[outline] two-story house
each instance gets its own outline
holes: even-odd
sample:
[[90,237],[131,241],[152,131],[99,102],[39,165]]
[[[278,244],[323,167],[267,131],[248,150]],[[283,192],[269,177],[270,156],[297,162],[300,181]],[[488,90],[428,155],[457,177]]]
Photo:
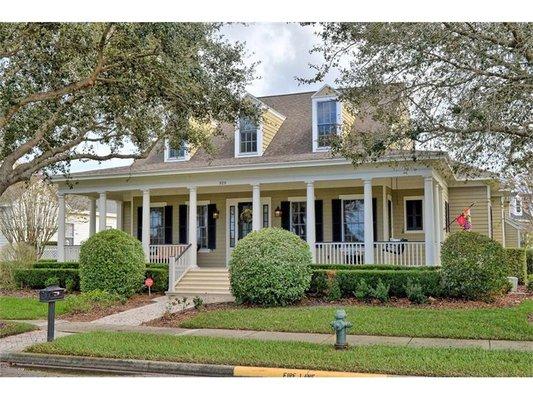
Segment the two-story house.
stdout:
[[[310,245],[314,262],[322,264],[340,263],[361,264],[439,265],[441,243],[450,232],[460,229],[452,220],[471,204],[472,229],[505,243],[504,216],[504,195],[497,181],[487,176],[466,180],[453,173],[448,156],[440,152],[419,151],[416,162],[405,156],[406,151],[397,149],[378,161],[354,167],[350,161],[334,155],[328,145],[328,136],[339,134],[344,124],[372,124],[371,120],[350,113],[338,98],[338,93],[328,85],[316,92],[294,93],[254,98],[261,106],[262,116],[257,124],[243,118],[234,126],[223,126],[224,135],[212,138],[217,151],[212,157],[202,149],[191,148],[186,144],[176,149],[162,143],[145,159],[134,162],[131,166],[90,171],[73,175],[74,186],[68,187],[64,178],[57,176],[62,206],[65,193],[89,196],[95,210],[96,201],[104,205],[108,199],[117,201],[118,227],[141,240],[148,261],[168,261],[170,256],[180,257],[170,272],[169,291],[183,293],[228,293],[227,268],[232,252],[239,240],[252,231],[271,226],[284,228],[297,234]],[[59,257],[64,259],[64,220],[60,218]],[[105,207],[99,212],[105,216]]]

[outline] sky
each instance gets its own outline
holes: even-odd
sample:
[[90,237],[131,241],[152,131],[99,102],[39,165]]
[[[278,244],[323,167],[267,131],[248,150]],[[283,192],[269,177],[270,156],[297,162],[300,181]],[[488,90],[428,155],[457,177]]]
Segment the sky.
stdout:
[[[247,88],[248,92],[255,96],[261,96],[319,89],[324,84],[303,85],[298,83],[294,77],[312,77],[312,72],[309,68],[309,63],[320,64],[323,59],[319,54],[309,52],[312,47],[320,42],[314,33],[316,27],[290,23],[259,23],[246,25],[238,24],[227,25],[222,28],[222,32],[228,40],[245,42],[247,52],[245,60],[249,64],[260,62],[255,71],[257,77]],[[119,166],[128,165],[132,162],[128,160],[110,160],[100,163],[93,161],[72,163],[71,172],[75,172]],[[335,77],[333,73],[327,76],[324,83],[332,83]]]

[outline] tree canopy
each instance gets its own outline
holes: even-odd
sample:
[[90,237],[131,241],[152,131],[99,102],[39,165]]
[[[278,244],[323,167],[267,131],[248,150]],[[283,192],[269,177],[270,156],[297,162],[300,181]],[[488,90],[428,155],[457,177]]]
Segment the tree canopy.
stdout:
[[252,76],[252,67],[243,63],[243,43],[230,44],[220,33],[220,24],[197,23],[0,23],[0,195],[15,182],[27,180],[38,171],[66,173],[72,160],[108,160],[114,158],[139,158],[145,156],[158,140],[167,139],[176,146],[184,141],[209,147],[209,135],[217,130],[204,129],[216,122],[233,122],[239,113],[252,114],[251,106],[243,101],[244,88]]
[[339,77],[334,84],[342,90],[342,98],[356,111],[371,110],[374,119],[380,123],[381,133],[359,131],[347,136],[333,147],[355,162],[377,157],[398,146],[405,147],[406,142],[414,143],[413,148],[451,151],[456,160],[501,172],[513,173],[532,169],[533,142],[532,99],[533,80],[532,73],[533,52],[532,23],[322,23],[316,31],[322,43],[311,51],[323,54],[325,63],[313,66],[315,74],[310,78],[302,77],[301,82],[320,82],[329,70],[338,69]]

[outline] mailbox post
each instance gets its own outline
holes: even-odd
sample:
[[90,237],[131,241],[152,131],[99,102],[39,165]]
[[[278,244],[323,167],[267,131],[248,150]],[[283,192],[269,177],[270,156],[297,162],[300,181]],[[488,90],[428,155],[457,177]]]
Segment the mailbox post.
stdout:
[[63,300],[65,296],[65,289],[58,286],[50,286],[46,288],[39,291],[39,301],[44,303],[48,303],[48,311],[47,334],[47,341],[50,342],[54,340],[55,320],[55,302],[58,300]]

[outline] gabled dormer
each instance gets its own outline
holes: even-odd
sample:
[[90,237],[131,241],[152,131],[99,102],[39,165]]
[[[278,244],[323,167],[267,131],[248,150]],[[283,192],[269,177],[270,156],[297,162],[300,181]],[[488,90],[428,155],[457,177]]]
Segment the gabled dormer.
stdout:
[[188,161],[192,155],[191,149],[188,143],[184,142],[177,148],[171,145],[168,140],[165,140],[164,157],[164,162],[171,162]]
[[262,156],[269,145],[285,119],[285,116],[273,109],[250,94],[247,94],[247,98],[259,107],[261,115],[258,122],[256,122],[249,118],[245,117],[240,118],[236,125],[234,138],[235,146],[235,157],[247,157]]
[[313,152],[327,151],[330,150],[331,136],[340,134],[343,117],[342,103],[338,100],[339,96],[339,92],[328,85],[324,85],[321,89],[316,92],[312,97],[312,143]]

